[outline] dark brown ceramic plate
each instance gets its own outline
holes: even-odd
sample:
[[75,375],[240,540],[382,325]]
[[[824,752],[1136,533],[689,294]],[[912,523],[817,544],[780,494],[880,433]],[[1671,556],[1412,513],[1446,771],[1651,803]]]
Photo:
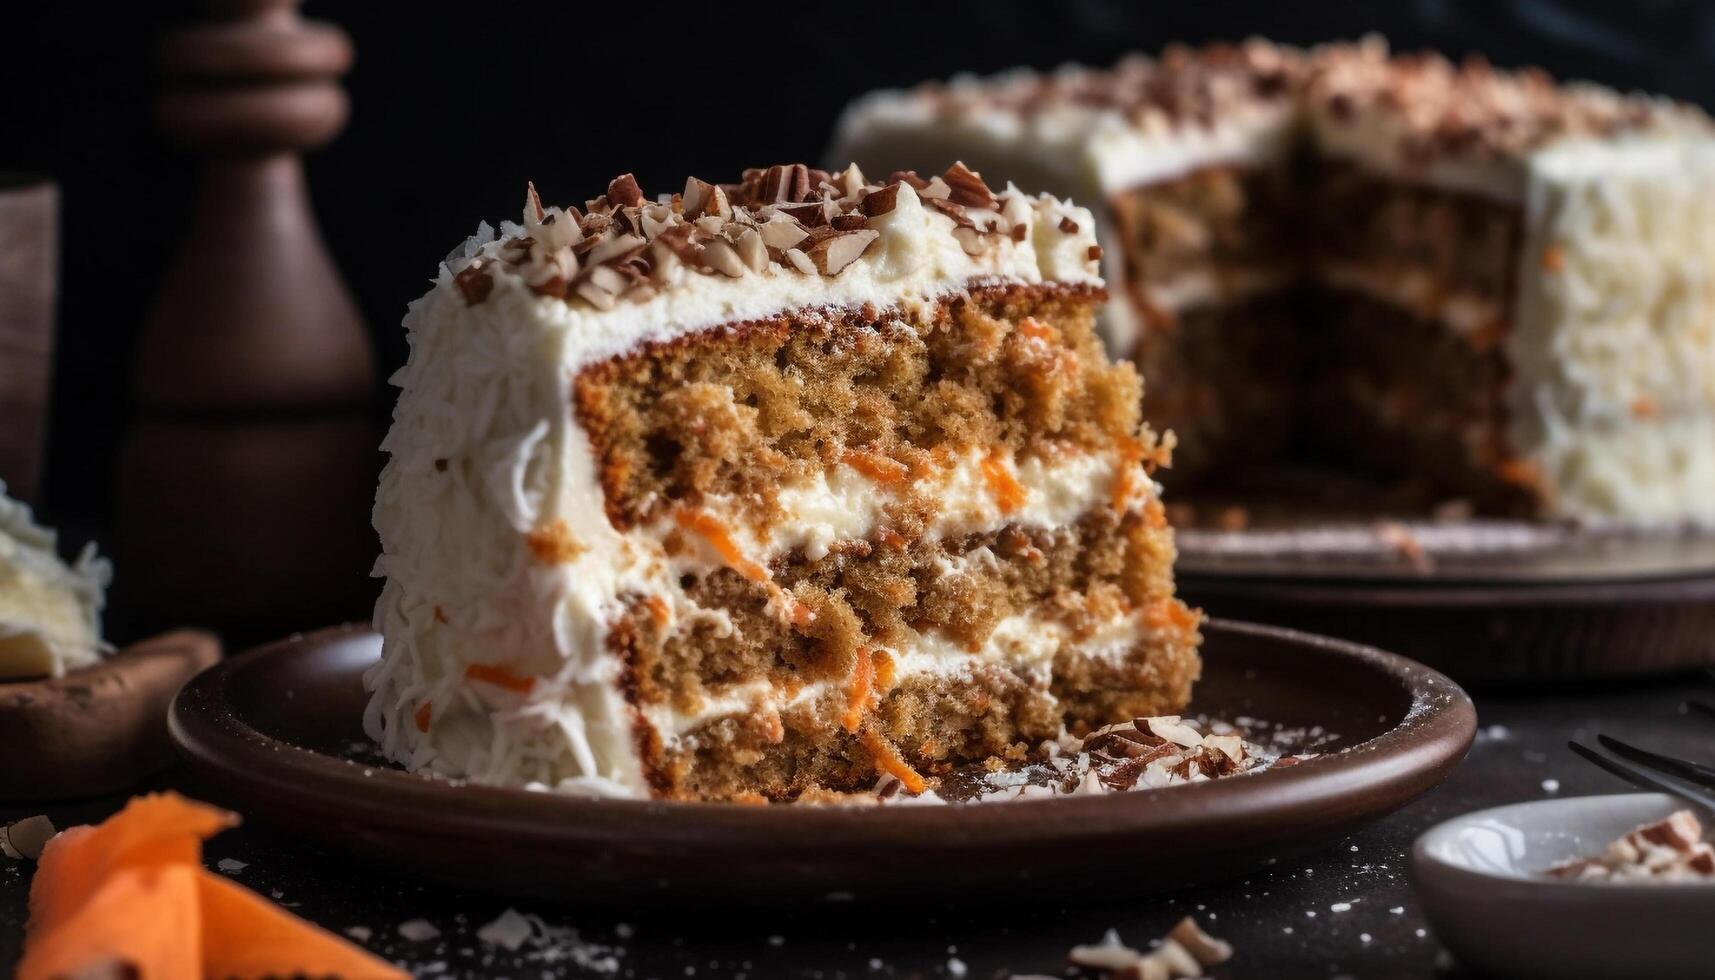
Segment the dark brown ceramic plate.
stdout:
[[379,638],[364,628],[346,627],[295,637],[228,660],[187,684],[172,707],[169,727],[182,754],[208,782],[247,814],[350,850],[486,890],[576,900],[973,898],[994,896],[1089,894],[1095,885],[1116,884],[1130,893],[1240,872],[1388,812],[1438,784],[1462,758],[1475,733],[1475,712],[1467,696],[1445,677],[1399,656],[1339,641],[1242,623],[1214,622],[1207,628],[1206,669],[1192,710],[1219,717],[1251,716],[1286,726],[1321,726],[1339,736],[1320,756],[1295,766],[1153,791],[972,805],[872,807],[753,806],[583,799],[433,780],[347,758],[361,737],[361,672],[378,658]]
[[1448,585],[1568,585],[1715,577],[1715,533],[1592,527],[1560,522],[1462,516],[1407,486],[1387,486],[1313,465],[1259,467],[1237,475],[1222,488],[1169,489],[1179,548],[1178,572],[1189,575],[1264,578],[1280,582],[1340,582]]
[[1280,624],[1377,646],[1411,656],[1467,685],[1491,687],[1554,680],[1586,680],[1677,671],[1715,660],[1715,532],[1603,530],[1569,524],[1481,518],[1427,519],[1428,505],[1313,469],[1268,472],[1277,493],[1262,503],[1240,491],[1223,500],[1203,497],[1180,514],[1178,578],[1181,595],[1215,615]]
[[1565,524],[1493,519],[1448,521],[1380,519],[1280,522],[1232,530],[1190,527],[1179,530],[1179,572],[1189,575],[1267,578],[1284,582],[1376,582],[1429,585],[1571,585],[1715,578],[1715,534],[1684,531],[1632,531],[1591,529]]
[[1214,615],[1264,620],[1397,650],[1444,672],[1461,683],[1482,689],[1521,688],[1545,682],[1574,682],[1665,673],[1715,662],[1715,574],[1702,577],[1526,584],[1338,580],[1326,581],[1284,580],[1267,576],[1212,575],[1188,572],[1179,576],[1180,595]]

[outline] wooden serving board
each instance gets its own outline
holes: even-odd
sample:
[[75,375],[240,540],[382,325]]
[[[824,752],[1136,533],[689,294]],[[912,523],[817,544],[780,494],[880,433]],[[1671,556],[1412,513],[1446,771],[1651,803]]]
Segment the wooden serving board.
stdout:
[[167,708],[182,684],[221,658],[221,643],[212,633],[180,629],[125,648],[98,665],[73,672],[62,678],[0,683],[0,750],[6,754],[0,773],[0,800],[55,800],[114,792],[130,787],[168,765],[174,756],[166,731]]

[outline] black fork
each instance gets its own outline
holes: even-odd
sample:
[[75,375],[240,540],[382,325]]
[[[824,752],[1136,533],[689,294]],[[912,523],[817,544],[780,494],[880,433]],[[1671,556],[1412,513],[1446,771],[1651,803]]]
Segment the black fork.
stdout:
[[[1650,751],[1603,734],[1596,734],[1599,749],[1574,740],[1567,744],[1575,753],[1610,773],[1639,787],[1668,793],[1697,803],[1715,813],[1715,767]],[[1685,703],[1687,709],[1715,720],[1715,704],[1693,698]],[[1715,665],[1706,669],[1711,679],[1715,681]]]

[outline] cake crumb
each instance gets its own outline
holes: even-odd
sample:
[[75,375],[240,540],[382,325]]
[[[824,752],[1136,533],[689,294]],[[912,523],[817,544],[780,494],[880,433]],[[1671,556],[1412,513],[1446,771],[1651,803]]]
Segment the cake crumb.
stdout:
[[403,939],[413,942],[425,942],[441,937],[441,932],[436,926],[424,919],[418,918],[401,923],[397,928],[397,932]]
[[1191,916],[1182,919],[1146,953],[1126,945],[1115,930],[1109,929],[1100,944],[1075,946],[1068,952],[1068,961],[1075,966],[1100,972],[1111,979],[1138,977],[1172,979],[1204,976],[1207,967],[1224,963],[1233,956],[1231,944],[1206,934]]
[[476,933],[478,939],[487,944],[499,946],[511,952],[516,952],[532,935],[533,931],[531,923],[517,911],[509,907],[495,920],[480,927]]

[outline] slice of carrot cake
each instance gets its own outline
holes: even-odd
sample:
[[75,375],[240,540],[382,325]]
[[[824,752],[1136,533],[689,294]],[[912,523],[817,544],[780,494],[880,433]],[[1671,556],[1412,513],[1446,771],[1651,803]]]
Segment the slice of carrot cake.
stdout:
[[1141,425],[1138,374],[1106,359],[1093,322],[1104,292],[1091,213],[1049,197],[993,190],[962,164],[930,179],[899,172],[883,182],[791,164],[749,171],[734,185],[688,180],[682,193],[648,197],[628,174],[583,208],[543,208],[532,190],[520,224],[481,232],[454,253],[405,320],[411,340],[375,510],[385,587],[375,618],[385,640],[365,724],[389,756],[412,768],[483,782],[625,796],[774,800],[869,789],[890,775],[915,792],[952,765],[1012,754],[1059,734],[1181,708],[1198,673],[1199,616],[1173,597],[1173,541],[1150,472],[1169,461],[1172,443]]

